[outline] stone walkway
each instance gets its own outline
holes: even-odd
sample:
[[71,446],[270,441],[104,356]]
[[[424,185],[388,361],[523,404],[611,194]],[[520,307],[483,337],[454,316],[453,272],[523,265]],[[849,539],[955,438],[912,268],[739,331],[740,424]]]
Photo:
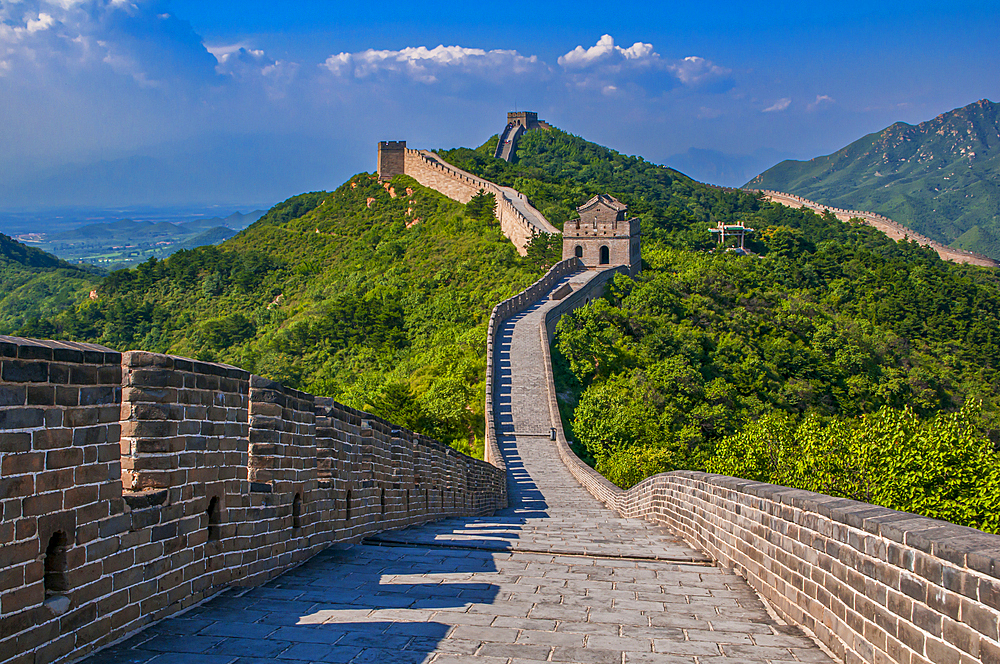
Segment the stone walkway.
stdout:
[[[86,661],[96,663],[273,664],[400,662],[514,664],[540,661],[621,664],[652,662],[667,664],[831,662],[830,658],[796,629],[774,623],[756,595],[740,577],[712,566],[705,556],[660,527],[639,520],[623,519],[587,494],[560,461],[548,435],[549,419],[541,357],[540,319],[553,303],[546,301],[505,324],[501,344],[498,417],[503,431],[502,451],[508,464],[511,506],[493,517],[452,519],[382,534],[350,548],[330,549],[262,587],[225,594],[181,616],[167,620]],[[585,273],[568,278],[579,285],[594,273]]]

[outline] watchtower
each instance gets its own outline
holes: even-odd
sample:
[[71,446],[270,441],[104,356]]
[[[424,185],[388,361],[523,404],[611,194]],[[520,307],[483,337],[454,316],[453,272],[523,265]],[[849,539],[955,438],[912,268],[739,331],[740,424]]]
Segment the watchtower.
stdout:
[[509,125],[522,126],[527,130],[533,129],[539,127],[538,114],[537,112],[525,112],[508,112],[507,115]]
[[627,265],[631,275],[635,276],[641,268],[640,241],[640,224],[638,218],[627,218],[627,206],[611,196],[599,193],[577,209],[580,218],[565,223],[563,230],[563,259],[574,257],[580,258],[586,267],[601,267],[617,265]]
[[397,175],[405,174],[405,163],[406,141],[383,141],[378,143],[378,159],[377,170],[380,181],[386,181]]

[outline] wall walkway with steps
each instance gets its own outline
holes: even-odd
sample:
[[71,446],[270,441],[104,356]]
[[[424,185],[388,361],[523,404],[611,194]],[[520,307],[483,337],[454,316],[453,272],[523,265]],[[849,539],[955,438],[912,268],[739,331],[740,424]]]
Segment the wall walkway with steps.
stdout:
[[[739,576],[712,565],[707,557],[664,528],[639,519],[624,519],[591,496],[568,471],[549,436],[550,420],[539,326],[546,312],[557,303],[547,298],[504,323],[499,339],[498,379],[500,444],[508,473],[510,507],[490,517],[454,518],[373,536],[356,546],[328,550],[262,587],[226,594],[152,628],[86,661],[90,664],[241,664],[329,662],[407,662],[510,664],[540,661],[620,664],[647,662],[698,664],[735,662],[831,662],[829,657],[797,629],[773,620],[753,590]],[[581,288],[599,273],[579,272],[559,281]]]

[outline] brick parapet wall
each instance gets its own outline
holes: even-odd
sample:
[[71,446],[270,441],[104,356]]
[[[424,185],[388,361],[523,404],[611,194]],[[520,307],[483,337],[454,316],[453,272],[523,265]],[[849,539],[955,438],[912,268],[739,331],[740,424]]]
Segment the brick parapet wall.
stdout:
[[[151,353],[133,352],[124,355],[96,346],[0,337],[0,597],[0,650],[5,662],[23,664],[75,659],[229,587],[260,584],[335,542],[357,542],[367,534],[453,515],[485,514],[506,505],[505,471],[460,454],[442,444],[336,402],[289,389],[236,368]],[[53,534],[66,534],[63,548]]]
[[[526,247],[536,233],[560,233],[530,203],[526,197],[512,189],[500,186],[452,166],[432,152],[406,148],[403,161],[404,165],[403,172],[423,185],[433,189],[458,202],[466,203],[481,190],[494,194],[496,201],[494,212],[502,231],[513,243],[521,255],[526,255]],[[514,198],[518,199],[517,203],[530,213],[526,216],[514,202]]]
[[627,518],[643,518],[668,526],[713,557],[721,565],[739,572],[787,620],[805,627],[847,664],[893,662],[904,664],[1000,662],[1000,536],[882,507],[790,488],[693,471],[679,471],[657,475],[624,492],[580,460],[568,445],[559,416],[548,345],[559,315],[600,293],[596,280],[552,309],[540,326],[552,424],[557,430],[555,445],[558,454],[573,474],[594,496]]

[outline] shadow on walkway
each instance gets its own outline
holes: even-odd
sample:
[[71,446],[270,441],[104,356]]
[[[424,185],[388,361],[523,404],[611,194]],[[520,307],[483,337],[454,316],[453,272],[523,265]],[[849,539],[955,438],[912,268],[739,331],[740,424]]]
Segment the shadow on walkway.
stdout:
[[[441,650],[441,644],[455,623],[436,622],[432,617],[440,613],[459,615],[474,604],[493,604],[498,594],[497,585],[476,580],[481,575],[490,575],[498,571],[491,555],[484,552],[355,546],[321,553],[303,565],[258,588],[241,593],[229,592],[177,618],[170,618],[119,645],[85,660],[89,664],[241,664],[329,662],[424,662]],[[452,648],[461,650],[466,644],[457,640]]]

